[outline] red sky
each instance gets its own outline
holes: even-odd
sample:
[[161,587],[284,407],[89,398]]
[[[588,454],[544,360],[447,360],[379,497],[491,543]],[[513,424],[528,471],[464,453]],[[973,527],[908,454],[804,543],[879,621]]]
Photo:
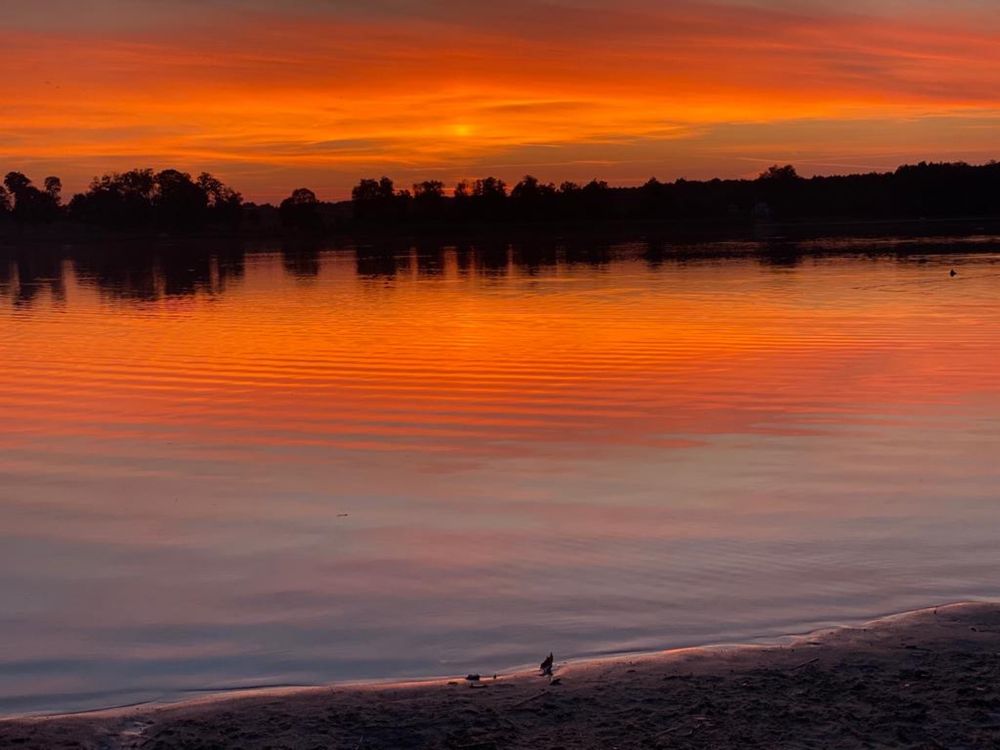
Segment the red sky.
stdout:
[[60,174],[71,192],[102,171],[147,166],[213,171],[256,200],[277,200],[303,184],[326,198],[344,197],[360,176],[389,174],[404,186],[420,178],[455,180],[493,173],[512,181],[528,172],[547,180],[600,178],[625,185],[660,178],[754,175],[772,162],[792,162],[805,174],[892,168],[907,160],[1000,158],[1000,8],[991,0],[841,0],[736,0],[663,2],[656,0],[508,0],[499,4],[451,0],[372,0],[365,2],[278,0],[96,0],[85,5],[67,0],[37,0],[6,11],[0,37],[5,54],[0,125],[0,169],[21,169],[39,181],[48,173]]

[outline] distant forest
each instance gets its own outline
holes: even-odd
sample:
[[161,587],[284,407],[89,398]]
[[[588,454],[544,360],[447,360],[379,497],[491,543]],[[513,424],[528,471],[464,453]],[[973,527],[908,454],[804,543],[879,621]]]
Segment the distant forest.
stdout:
[[566,181],[558,186],[527,176],[512,186],[495,177],[460,182],[449,191],[441,181],[424,181],[400,190],[390,178],[362,179],[353,190],[351,201],[323,202],[308,188],[297,189],[278,206],[245,202],[240,193],[206,172],[196,177],[177,170],[138,169],[94,178],[86,192],[64,199],[59,177],[45,177],[40,186],[20,172],[7,173],[0,188],[0,225],[15,233],[51,224],[70,232],[103,231],[184,234],[204,232],[315,235],[345,231],[403,228],[506,225],[567,224],[630,221],[751,225],[765,222],[852,221],[1000,217],[1000,164],[994,161],[981,165],[961,163],[924,163],[899,167],[893,172],[802,178],[792,166],[772,166],[755,179],[661,182],[653,178],[640,187],[615,187],[597,179],[582,185]]

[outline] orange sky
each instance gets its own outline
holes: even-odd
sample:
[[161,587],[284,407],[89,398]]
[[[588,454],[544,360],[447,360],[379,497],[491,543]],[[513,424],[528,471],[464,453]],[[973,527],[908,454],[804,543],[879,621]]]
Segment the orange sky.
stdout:
[[247,0],[159,3],[149,0],[96,0],[83,9],[69,0],[38,0],[27,8],[8,9],[0,34],[6,70],[0,82],[4,112],[0,133],[0,168],[63,176],[68,191],[80,189],[97,172],[144,165],[214,171],[253,199],[278,199],[303,184],[326,198],[344,197],[359,176],[389,174],[402,185],[427,177],[452,181],[492,173],[513,180],[528,172],[550,180],[599,178],[630,185],[655,174],[661,178],[753,175],[772,162],[793,162],[805,174],[880,169],[919,159],[987,160],[1000,154],[1000,9],[987,0],[907,0],[657,2],[653,0],[510,0],[495,7],[452,0],[377,0],[367,3]]

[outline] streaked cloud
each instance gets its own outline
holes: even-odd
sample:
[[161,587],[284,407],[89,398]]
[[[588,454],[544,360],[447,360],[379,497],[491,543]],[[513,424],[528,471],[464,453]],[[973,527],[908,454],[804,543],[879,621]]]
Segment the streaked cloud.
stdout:
[[8,68],[0,87],[5,107],[0,158],[9,168],[43,168],[63,174],[70,188],[78,188],[97,170],[146,163],[216,171],[256,198],[275,198],[306,181],[336,197],[362,174],[431,175],[453,180],[493,166],[509,179],[530,168],[545,179],[582,178],[584,165],[605,180],[743,174],[759,159],[815,164],[817,171],[837,171],[836,163],[890,167],[898,160],[951,157],[988,158],[1000,149],[991,127],[1000,110],[1000,14],[986,3],[806,2],[681,2],[569,0],[514,0],[501,4],[397,0],[365,3],[325,2],[101,0],[87,4],[44,0],[14,8],[0,33]]

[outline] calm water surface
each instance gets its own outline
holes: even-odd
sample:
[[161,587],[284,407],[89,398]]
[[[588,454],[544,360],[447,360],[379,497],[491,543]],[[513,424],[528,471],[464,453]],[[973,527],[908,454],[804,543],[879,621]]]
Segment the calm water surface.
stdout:
[[24,251],[0,263],[0,713],[81,709],[249,686],[493,671],[535,661],[552,649],[562,658],[771,636],[950,600],[1000,595],[1000,377],[1000,255],[981,252],[942,257],[928,244],[918,256],[678,258],[641,245],[524,251],[499,246],[385,254],[350,250],[202,254],[179,250],[160,260],[61,258]]

